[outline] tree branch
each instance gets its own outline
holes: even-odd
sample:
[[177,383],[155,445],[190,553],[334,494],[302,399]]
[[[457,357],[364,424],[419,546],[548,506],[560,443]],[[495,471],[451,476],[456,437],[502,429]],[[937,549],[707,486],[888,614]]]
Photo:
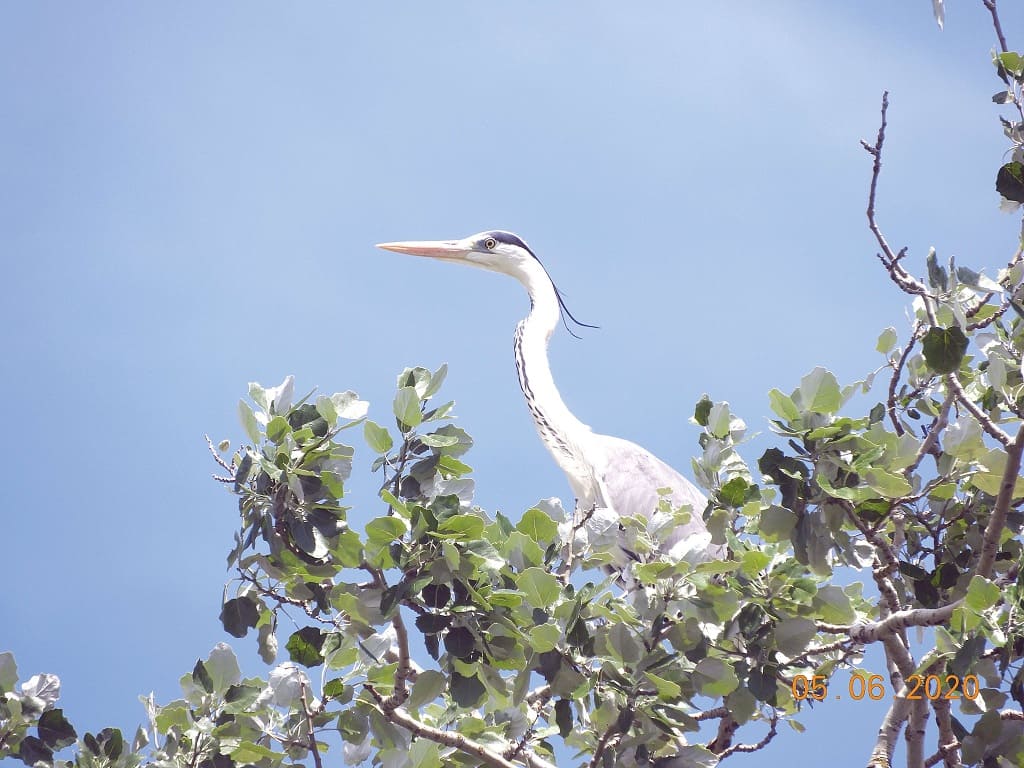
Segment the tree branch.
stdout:
[[309,732],[307,746],[313,757],[314,763],[316,768],[324,768],[315,735],[315,729],[307,699],[307,686],[304,681],[300,687],[300,699]]
[[1006,39],[1002,30],[997,8],[997,0],[982,0],[983,4],[989,12],[992,18],[994,28],[1002,51],[1007,53],[1008,49]]
[[966,394],[958,377],[955,373],[951,373],[946,376],[947,385],[953,389],[960,404],[971,413],[985,431],[1005,447],[1009,447],[1012,440],[1008,434],[998,427]]
[[400,707],[388,707],[384,698],[370,684],[364,683],[364,687],[378,704],[378,709],[384,717],[396,725],[401,726],[415,735],[458,750],[479,759],[482,764],[496,768],[518,768],[520,767],[479,743],[458,733],[443,731],[421,723]]
[[949,700],[940,696],[931,702],[935,713],[939,732],[938,743],[938,751],[925,761],[926,768],[936,764],[940,761],[944,761],[944,768],[962,768],[959,753],[959,742],[953,734],[951,708]]
[[739,744],[731,746],[719,753],[719,759],[721,760],[735,753],[751,753],[759,750],[765,747],[777,734],[778,715],[774,711],[769,721],[769,730],[765,736],[759,741],[753,744]]
[[908,627],[915,626],[922,627],[935,626],[947,622],[955,609],[963,603],[962,598],[939,608],[931,609],[919,608],[896,611],[883,620],[872,622],[859,622],[852,625],[839,625],[822,622],[816,622],[817,629],[832,634],[845,634],[858,643],[867,644],[897,635]]
[[999,493],[984,535],[981,557],[978,564],[977,573],[986,578],[990,578],[999,547],[1001,535],[1006,523],[1006,517],[1013,498],[1017,480],[1021,467],[1022,451],[1024,451],[1024,424],[1022,424],[1015,438],[1009,446],[1006,453],[1007,459],[1001,482]]

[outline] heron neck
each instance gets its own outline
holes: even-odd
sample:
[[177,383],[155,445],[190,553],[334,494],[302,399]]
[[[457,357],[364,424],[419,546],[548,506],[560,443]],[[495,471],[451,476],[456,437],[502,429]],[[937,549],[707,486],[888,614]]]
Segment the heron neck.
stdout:
[[531,312],[517,327],[514,342],[516,365],[520,385],[540,437],[562,469],[571,477],[579,460],[578,435],[590,432],[590,428],[577,419],[566,406],[554,382],[548,356],[548,342],[560,319],[560,308],[555,290],[543,267],[538,263],[519,277],[531,297]]

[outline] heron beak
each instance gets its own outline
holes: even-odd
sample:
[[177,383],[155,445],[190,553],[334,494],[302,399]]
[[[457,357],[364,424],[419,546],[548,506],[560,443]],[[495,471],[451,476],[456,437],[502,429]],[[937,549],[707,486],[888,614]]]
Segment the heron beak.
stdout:
[[466,253],[465,247],[458,241],[404,241],[376,244],[378,248],[404,254],[440,259],[462,259]]

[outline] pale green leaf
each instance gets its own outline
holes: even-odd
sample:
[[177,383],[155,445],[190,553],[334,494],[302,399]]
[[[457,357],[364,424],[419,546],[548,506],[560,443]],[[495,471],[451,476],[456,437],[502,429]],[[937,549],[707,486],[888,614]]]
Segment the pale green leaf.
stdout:
[[239,418],[248,438],[255,445],[259,445],[261,438],[261,433],[259,425],[251,408],[245,401],[240,399],[238,406]]
[[785,619],[778,623],[775,629],[775,640],[780,650],[788,656],[793,657],[806,651],[807,645],[816,633],[816,627],[813,621],[806,618],[795,617]]
[[367,523],[366,530],[368,539],[377,544],[386,544],[404,535],[408,530],[408,525],[404,519],[396,516],[382,516],[374,519]]
[[535,607],[546,608],[557,601],[561,592],[559,581],[554,575],[539,567],[531,567],[519,574],[516,579],[517,586],[524,594],[528,602]]
[[429,383],[423,392],[422,398],[427,399],[437,393],[446,378],[448,369],[447,363],[443,363],[430,377]]
[[706,657],[698,662],[692,674],[692,679],[699,692],[704,695],[714,697],[724,696],[736,689],[739,682],[732,668],[720,659],[710,657]]
[[515,528],[528,536],[536,542],[548,542],[555,539],[558,533],[558,524],[543,511],[537,508],[528,509]]
[[438,535],[456,540],[467,540],[478,539],[482,537],[484,528],[484,520],[479,516],[472,514],[458,514],[441,521],[438,526]]
[[393,404],[393,412],[400,423],[411,428],[420,424],[422,420],[422,414],[420,408],[420,399],[414,387],[402,387],[397,392]]
[[913,488],[903,476],[890,473],[877,467],[872,467],[864,472],[861,477],[864,483],[884,498],[894,499],[909,495]]
[[419,738],[414,741],[409,748],[409,754],[410,764],[418,768],[440,768],[443,764],[440,754],[440,747],[438,743],[424,738]]
[[898,338],[897,333],[895,328],[890,326],[885,329],[879,336],[876,345],[876,350],[883,354],[887,354],[894,348]]
[[406,705],[410,709],[415,710],[433,701],[442,694],[447,685],[447,677],[437,670],[424,670],[418,674]]
[[645,672],[645,678],[655,686],[658,694],[658,698],[664,701],[675,701],[680,697],[682,690],[680,685],[667,679],[660,677],[649,672]]
[[561,629],[558,625],[551,622],[532,627],[528,632],[529,643],[536,653],[542,653],[550,651],[556,648],[561,638],[562,633]]
[[790,534],[796,523],[796,517],[792,511],[780,506],[772,505],[761,512],[758,524],[759,530],[766,540],[776,542],[788,539]]
[[384,454],[391,450],[393,446],[393,440],[388,430],[372,421],[368,420],[364,422],[364,438],[371,450],[379,454]]
[[798,409],[792,398],[777,389],[772,388],[768,394],[769,400],[769,404],[773,412],[781,418],[787,421],[794,421],[798,419],[800,414]]
[[829,414],[836,412],[842,404],[841,392],[836,377],[829,371],[821,367],[818,367],[802,378],[799,389],[802,407],[806,410],[814,413]]
[[230,646],[225,643],[217,643],[204,665],[213,683],[215,693],[222,694],[232,685],[238,682],[241,678],[240,668],[234,653]]
[[844,624],[850,624],[856,620],[856,614],[852,606],[848,595],[838,586],[829,585],[819,589],[812,599],[812,606],[818,613],[822,620],[829,623]]
[[979,614],[995,605],[1001,597],[1001,591],[998,585],[981,575],[974,575],[970,581],[965,599],[965,606],[974,613]]

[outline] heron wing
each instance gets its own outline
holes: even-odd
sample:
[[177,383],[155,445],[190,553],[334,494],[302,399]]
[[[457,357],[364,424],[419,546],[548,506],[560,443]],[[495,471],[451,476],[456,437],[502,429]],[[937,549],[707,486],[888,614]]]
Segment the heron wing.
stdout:
[[672,488],[670,497],[673,508],[688,504],[692,512],[690,520],[675,530],[663,544],[664,549],[671,551],[678,545],[683,545],[689,540],[707,550],[714,557],[722,548],[708,544],[709,536],[701,514],[707,505],[707,499],[696,486],[667,464],[642,447],[624,439],[605,435],[595,435],[600,447],[592,461],[596,479],[604,497],[602,501],[620,515],[650,519],[657,509],[661,497],[657,490],[661,488]]

